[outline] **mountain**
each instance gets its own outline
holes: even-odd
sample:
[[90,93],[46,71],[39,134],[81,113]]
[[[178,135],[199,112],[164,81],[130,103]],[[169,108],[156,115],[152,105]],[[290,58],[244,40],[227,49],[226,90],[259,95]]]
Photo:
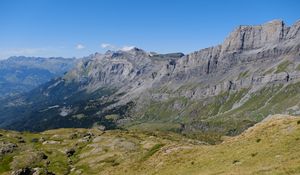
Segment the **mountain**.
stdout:
[[141,174],[145,175],[156,174],[166,175],[179,174],[203,175],[214,174],[299,174],[300,149],[299,145],[300,137],[300,122],[299,117],[288,116],[284,115],[268,116],[268,118],[248,129],[239,136],[225,138],[223,143],[216,145],[210,145],[178,135],[173,133],[159,132],[152,133],[114,130],[106,131],[101,131],[97,129],[63,129],[51,130],[40,133],[36,133],[8,131],[0,130],[0,174],[11,174],[15,175],[26,174],[71,174],[136,175]]
[[300,70],[300,20],[291,26],[286,26],[282,20],[274,20],[258,26],[240,26],[230,33],[222,44],[204,49],[185,55],[181,53],[161,54],[146,51],[136,48],[126,51],[109,51],[104,54],[96,53],[80,60],[75,67],[62,76],[44,84],[23,95],[8,99],[2,100],[0,108],[0,126],[7,129],[39,131],[56,128],[67,127],[88,127],[104,125],[107,129],[125,128],[133,130],[160,130],[177,132],[194,138],[198,137],[210,143],[220,142],[222,135],[236,135],[270,115],[279,113],[296,115],[300,114],[299,102]]
[[31,57],[17,56],[19,57],[11,57],[5,60],[0,61],[0,99],[10,96],[17,95],[22,93],[27,92],[44,83],[52,79],[53,78],[62,76],[66,72],[72,68],[76,61],[75,59],[63,58],[54,58],[56,57],[51,58]]

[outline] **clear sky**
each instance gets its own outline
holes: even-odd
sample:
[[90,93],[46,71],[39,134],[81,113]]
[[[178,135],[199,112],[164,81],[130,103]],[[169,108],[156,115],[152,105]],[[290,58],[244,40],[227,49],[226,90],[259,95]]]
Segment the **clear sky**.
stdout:
[[119,49],[125,47],[135,46],[148,51],[154,51],[162,53],[173,52],[182,52],[187,53],[221,43],[228,34],[236,27],[243,24],[251,25],[260,24],[275,19],[283,19],[289,26],[300,19],[300,0],[196,0],[75,0],[0,0],[0,60],[13,55],[40,56],[49,56],[78,57],[85,56],[97,52],[104,52],[108,49]]

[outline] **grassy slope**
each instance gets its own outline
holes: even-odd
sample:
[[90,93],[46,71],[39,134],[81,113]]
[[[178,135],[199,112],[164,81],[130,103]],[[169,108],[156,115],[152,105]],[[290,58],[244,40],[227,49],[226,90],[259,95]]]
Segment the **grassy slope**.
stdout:
[[133,167],[122,167],[115,169],[118,173],[113,172],[112,174],[118,174],[127,170],[128,174],[215,174],[300,174],[300,150],[299,146],[300,140],[300,122],[300,118],[283,116],[278,116],[256,125],[239,136],[227,138],[222,144],[210,146],[195,146],[179,145],[165,146],[156,154],[146,161]]
[[[142,109],[137,115],[135,121],[126,126],[128,128],[138,130],[159,130],[180,132],[194,138],[201,139],[211,143],[218,142],[221,135],[235,135],[240,133],[249,127],[271,114],[288,114],[293,115],[297,114],[300,106],[299,98],[300,90],[300,83],[284,85],[280,84],[269,85],[256,92],[251,94],[246,102],[237,107],[233,108],[249,92],[249,89],[241,89],[240,91],[224,92],[217,96],[202,100],[189,100],[183,97],[178,97],[170,99],[166,101],[157,102],[153,102],[148,106]],[[174,108],[176,105],[181,107],[177,108]],[[185,128],[181,128],[184,124]]]
[[[18,144],[18,148],[13,153],[9,153],[0,159],[0,172],[3,174],[9,174],[10,169],[16,167],[21,168],[22,166],[41,167],[47,167],[48,170],[57,174],[165,174],[278,174],[295,174],[300,173],[300,128],[300,118],[288,116],[276,116],[264,121],[247,130],[240,135],[235,137],[227,137],[223,143],[216,145],[204,145],[194,140],[187,139],[178,135],[171,133],[137,133],[129,131],[108,131],[105,133],[96,130],[78,129],[66,129],[52,130],[41,133],[34,134],[30,133],[20,133],[8,131],[0,131],[1,135],[0,140],[5,141],[14,142]],[[45,160],[34,162],[28,155],[39,151],[44,153],[49,157]],[[42,137],[47,141],[58,141],[52,144],[43,144],[40,142],[35,143],[31,142],[32,138],[39,138]],[[89,132],[94,134],[89,142],[81,142],[84,135]],[[69,148],[75,148],[76,152],[69,159],[64,152]],[[25,143],[18,143],[19,135],[27,142]],[[44,164],[47,160],[51,161],[49,165]],[[26,159],[19,158],[26,156]]]

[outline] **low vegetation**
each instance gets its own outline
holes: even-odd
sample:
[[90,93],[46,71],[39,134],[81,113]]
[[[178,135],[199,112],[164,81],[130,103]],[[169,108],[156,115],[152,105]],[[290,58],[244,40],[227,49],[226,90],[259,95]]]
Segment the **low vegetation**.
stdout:
[[[300,174],[300,149],[298,145],[300,144],[300,131],[299,118],[290,116],[277,115],[268,118],[235,137],[225,137],[222,143],[215,145],[210,145],[200,141],[189,139],[173,133],[161,132],[139,132],[114,130],[105,132],[94,129],[63,129],[51,130],[40,133],[22,133],[10,131],[0,130],[1,153],[0,158],[0,174],[6,174],[20,170],[37,171],[45,173],[66,174],[102,174],[106,175],[113,174],[128,174],[132,175],[137,174],[161,174],[165,175],[170,174],[242,174]],[[8,145],[17,145],[10,148]]]
[[285,60],[287,61],[284,61],[280,64],[278,65],[276,70],[275,73],[285,72],[290,64],[292,64],[289,60]]

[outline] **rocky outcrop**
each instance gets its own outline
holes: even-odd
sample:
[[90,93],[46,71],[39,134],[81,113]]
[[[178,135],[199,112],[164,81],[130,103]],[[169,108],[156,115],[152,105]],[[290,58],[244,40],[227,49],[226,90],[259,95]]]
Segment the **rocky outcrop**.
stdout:
[[283,40],[286,35],[288,31],[288,28],[286,28],[282,20],[275,20],[265,24],[257,26],[240,26],[232,32],[222,45],[222,52],[235,51],[247,50],[252,49],[256,49],[265,46],[266,44],[275,43],[280,41]]
[[17,145],[13,143],[7,142],[5,142],[1,141],[0,144],[0,156],[2,156],[8,153],[12,153],[17,147]]
[[256,26],[240,26],[232,32],[222,45],[222,53],[232,51],[239,51],[244,50],[257,49],[265,46],[271,44],[275,44],[281,42],[285,40],[294,38],[299,37],[299,31],[300,23],[298,22],[294,24],[294,25],[290,27],[286,27],[282,20],[274,20],[269,22],[262,25]]
[[297,21],[297,22],[288,29],[288,33],[286,35],[285,39],[290,39],[299,38],[300,36],[300,20]]

